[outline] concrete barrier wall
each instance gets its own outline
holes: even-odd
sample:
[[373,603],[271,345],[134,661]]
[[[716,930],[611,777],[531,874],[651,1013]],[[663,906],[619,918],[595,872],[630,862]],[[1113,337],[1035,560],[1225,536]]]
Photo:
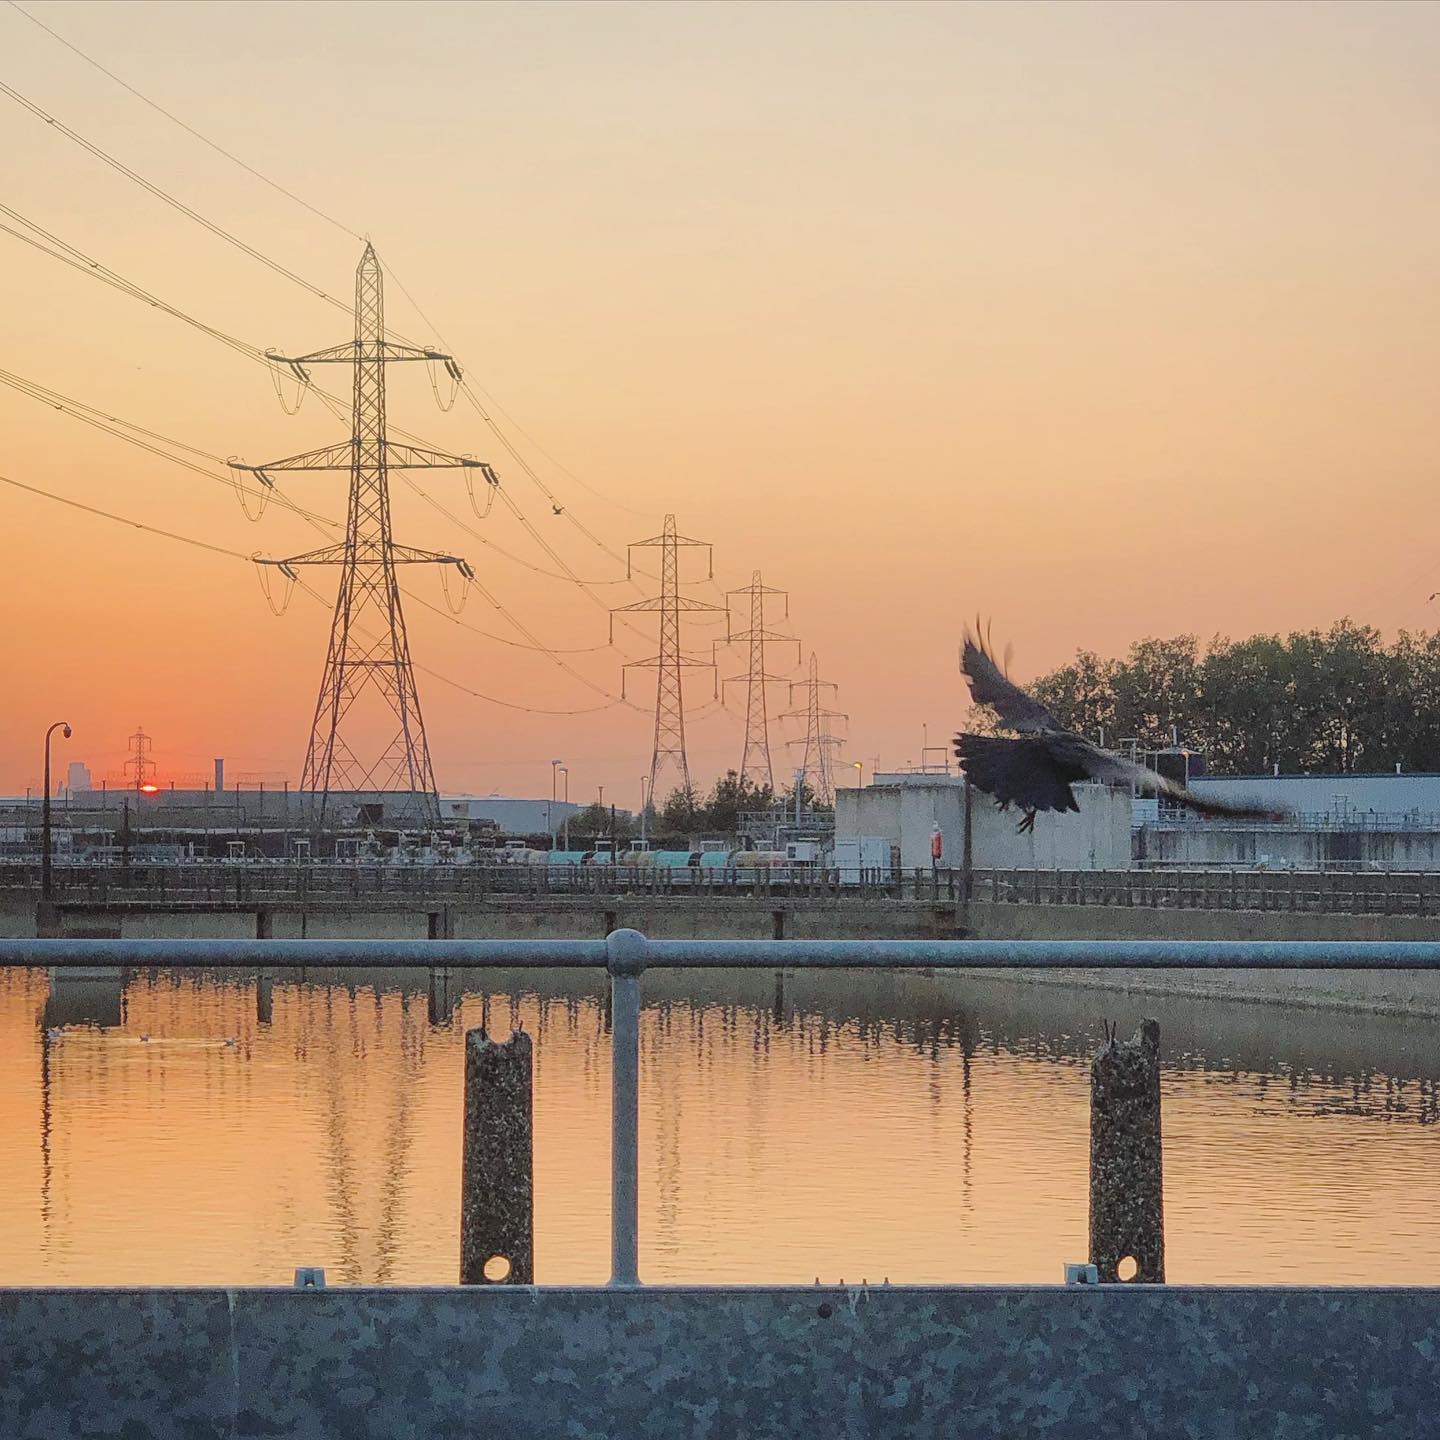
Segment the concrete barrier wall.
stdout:
[[59,1435],[123,1436],[130,1440],[278,1437],[349,1440],[428,1436],[581,1437],[783,1440],[810,1435],[860,1440],[1023,1440],[1132,1440],[1155,1437],[1344,1436],[1405,1440],[1434,1435],[1440,1404],[1440,1292],[1429,1290],[1114,1288],[653,1289],[0,1291],[0,1432],[10,1440],[50,1440]]

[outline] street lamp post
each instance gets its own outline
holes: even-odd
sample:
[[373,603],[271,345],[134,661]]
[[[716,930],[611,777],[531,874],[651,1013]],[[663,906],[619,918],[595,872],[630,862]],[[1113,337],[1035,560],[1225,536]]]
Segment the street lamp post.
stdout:
[[554,808],[557,798],[557,773],[562,764],[561,759],[552,759],[551,763],[552,771],[552,792],[551,801],[547,811],[547,821],[551,843],[551,849],[554,850],[556,841],[556,829],[554,817]]
[[563,803],[565,807],[562,815],[563,833],[562,849],[569,851],[568,827],[569,823],[568,780],[568,767],[561,765],[560,772],[564,777]]
[[55,722],[46,731],[44,747],[44,791],[42,803],[42,855],[41,860],[42,902],[48,906],[52,898],[51,815],[51,742],[53,734],[57,729],[63,730],[64,738],[69,739],[73,733],[70,725],[65,722]]
[[857,775],[856,788],[863,788],[863,761],[856,761],[852,763],[852,768],[856,769]]

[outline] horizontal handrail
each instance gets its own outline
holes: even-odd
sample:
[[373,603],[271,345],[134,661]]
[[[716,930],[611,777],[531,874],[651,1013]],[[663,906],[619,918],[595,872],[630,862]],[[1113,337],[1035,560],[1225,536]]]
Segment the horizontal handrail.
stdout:
[[171,968],[256,967],[267,969],[351,967],[373,969],[614,967],[617,944],[623,948],[628,965],[648,968],[991,969],[1304,969],[1345,970],[1440,969],[1440,941],[898,940],[649,939],[630,929],[596,940],[492,939],[114,939],[100,938],[0,939],[0,966],[65,968],[102,966]]

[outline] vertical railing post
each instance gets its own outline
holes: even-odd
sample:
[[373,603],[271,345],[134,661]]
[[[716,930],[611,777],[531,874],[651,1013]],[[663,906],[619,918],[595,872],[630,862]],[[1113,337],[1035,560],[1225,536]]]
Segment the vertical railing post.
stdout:
[[612,1286],[638,1286],[638,1134],[639,1112],[640,978],[644,968],[647,944],[645,937],[634,929],[620,929],[607,936],[607,967],[611,984],[612,1106]]

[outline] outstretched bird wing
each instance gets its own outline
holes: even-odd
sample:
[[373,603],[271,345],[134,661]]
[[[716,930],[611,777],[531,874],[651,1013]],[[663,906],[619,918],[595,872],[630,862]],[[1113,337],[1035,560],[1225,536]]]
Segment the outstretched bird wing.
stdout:
[[1004,724],[1015,730],[1032,733],[1058,731],[1062,728],[1047,708],[1009,680],[992,654],[984,637],[971,634],[967,626],[961,658],[961,668],[975,703],[993,707]]
[[1204,797],[1151,769],[1104,749],[1073,733],[1066,732],[1046,738],[1051,748],[1057,750],[1066,762],[1082,769],[1089,779],[1117,784],[1128,784],[1147,792],[1165,796],[1201,814],[1275,821],[1288,819],[1288,812],[1273,806],[1228,801]]
[[1085,780],[1128,785],[1147,792],[1164,795],[1202,814],[1266,820],[1284,820],[1289,812],[1265,806],[1205,798],[1154,771],[1101,748],[1073,732],[1055,730],[1013,738],[958,734],[954,744],[963,772],[977,788],[993,796],[1003,805],[1016,804],[1025,811],[1078,810],[1071,786]]

